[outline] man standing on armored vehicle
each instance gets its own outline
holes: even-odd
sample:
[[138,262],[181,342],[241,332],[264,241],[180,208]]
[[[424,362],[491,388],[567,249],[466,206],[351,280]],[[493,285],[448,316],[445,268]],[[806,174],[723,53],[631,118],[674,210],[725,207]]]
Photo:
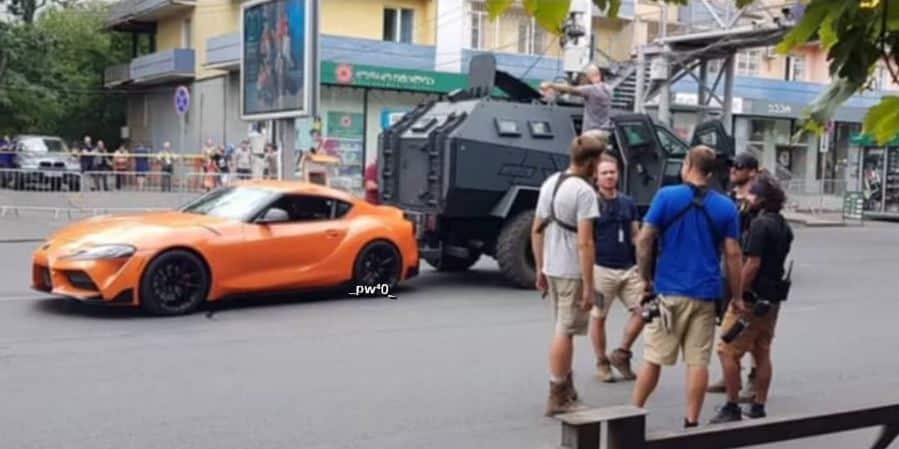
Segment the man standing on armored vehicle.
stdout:
[[562,94],[568,94],[583,97],[584,101],[582,128],[582,133],[593,130],[608,130],[612,125],[610,119],[611,105],[613,97],[612,87],[604,82],[601,70],[594,64],[589,64],[584,71],[588,84],[580,86],[572,86],[567,84],[543,82],[540,87],[545,96],[550,90]]

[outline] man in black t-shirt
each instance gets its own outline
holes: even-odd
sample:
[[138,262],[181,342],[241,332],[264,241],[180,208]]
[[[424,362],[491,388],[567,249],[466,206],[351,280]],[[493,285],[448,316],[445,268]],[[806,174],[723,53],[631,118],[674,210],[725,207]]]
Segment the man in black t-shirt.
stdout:
[[[772,374],[770,350],[781,301],[786,299],[788,287],[783,281],[785,273],[784,265],[793,240],[792,230],[780,212],[785,201],[785,193],[771,176],[760,176],[751,186],[747,197],[751,208],[759,213],[751,222],[744,246],[745,261],[742,276],[742,285],[749,298],[755,298],[755,304],[739,299],[730,305],[721,327],[724,332],[730,329],[742,318],[748,325],[736,338],[728,343],[720,341],[718,351],[727,387],[727,402],[711,422],[717,423],[741,420],[741,414],[754,419],[766,416],[765,405]],[[751,406],[741,412],[737,404],[740,386],[740,359],[750,351],[756,363],[755,391]],[[761,300],[771,301],[772,308],[761,316],[753,311]]]
[[[594,270],[594,283],[597,294],[596,303],[591,312],[591,325],[589,333],[597,359],[598,378],[605,382],[615,381],[611,370],[613,366],[626,381],[637,378],[630,368],[631,348],[643,328],[643,322],[639,312],[644,286],[636,266],[634,239],[639,230],[639,215],[634,201],[629,197],[618,192],[618,161],[605,153],[600,159],[597,169],[597,181],[600,216],[594,220],[594,237],[596,254]],[[606,352],[605,322],[612,303],[617,297],[630,313],[621,344],[609,357]]]

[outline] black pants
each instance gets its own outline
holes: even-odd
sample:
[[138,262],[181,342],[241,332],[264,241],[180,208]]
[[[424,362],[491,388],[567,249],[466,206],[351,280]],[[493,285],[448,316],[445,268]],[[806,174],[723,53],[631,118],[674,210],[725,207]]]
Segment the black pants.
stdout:
[[172,178],[173,170],[170,166],[169,168],[163,168],[162,181],[162,191],[167,192],[172,192]]
[[102,184],[102,190],[107,191],[109,190],[107,180],[106,174],[99,174],[93,175],[94,183],[94,187],[96,190],[100,190]]

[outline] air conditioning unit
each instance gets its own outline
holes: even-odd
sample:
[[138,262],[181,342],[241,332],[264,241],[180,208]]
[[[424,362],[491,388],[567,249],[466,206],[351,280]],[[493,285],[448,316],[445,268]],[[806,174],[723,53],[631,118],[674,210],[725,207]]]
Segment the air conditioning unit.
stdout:
[[769,46],[765,48],[763,52],[763,56],[768,59],[773,59],[777,57],[778,55],[774,46]]

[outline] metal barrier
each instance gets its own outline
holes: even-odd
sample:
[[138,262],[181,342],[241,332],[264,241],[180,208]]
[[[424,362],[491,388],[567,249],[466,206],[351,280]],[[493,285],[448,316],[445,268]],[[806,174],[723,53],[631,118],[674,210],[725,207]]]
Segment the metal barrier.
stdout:
[[685,448],[724,449],[758,445],[874,427],[883,427],[871,449],[886,449],[899,434],[899,402],[823,414],[758,419],[715,425],[675,432],[658,433],[646,436],[646,410],[634,407],[625,406],[588,410],[557,416],[562,423],[562,447],[574,449],[598,449],[602,438],[602,424],[607,426],[607,449],[681,449]]
[[783,182],[784,189],[787,194],[787,209],[810,212],[816,214],[842,211],[843,197],[847,189],[847,181],[842,179],[823,179],[821,180],[792,180]]

